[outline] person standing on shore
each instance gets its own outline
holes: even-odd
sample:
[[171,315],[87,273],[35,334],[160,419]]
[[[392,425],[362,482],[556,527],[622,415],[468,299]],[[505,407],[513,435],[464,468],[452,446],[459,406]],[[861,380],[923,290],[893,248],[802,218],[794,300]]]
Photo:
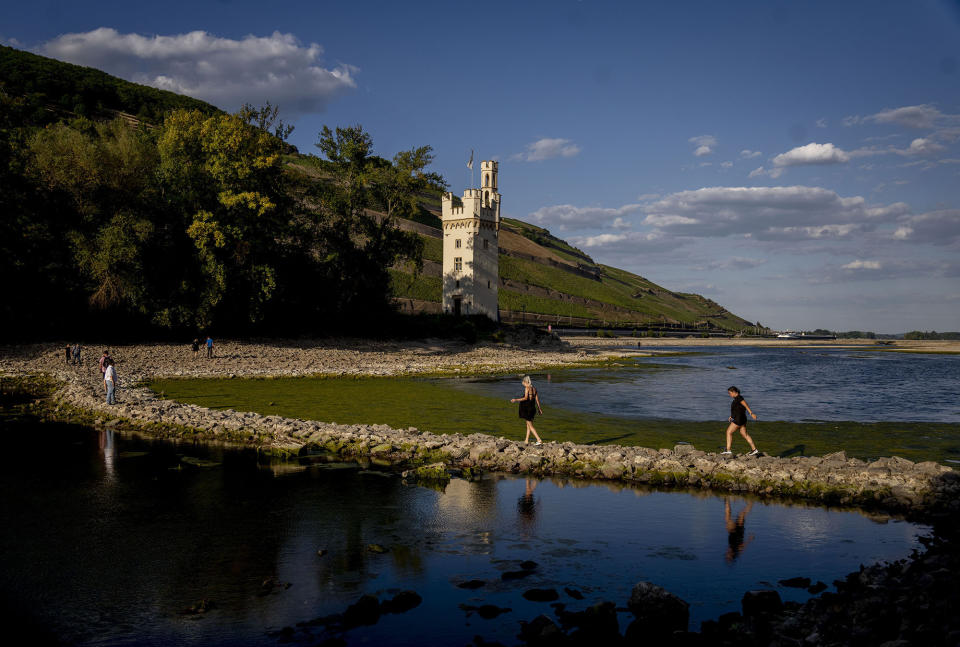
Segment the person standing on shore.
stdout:
[[69,344],[65,346],[65,359],[67,365],[71,364],[72,350],[70,345]]
[[98,362],[100,370],[102,375],[106,372],[106,362],[110,359],[109,350],[104,350],[101,357]]
[[103,363],[105,367],[104,374],[104,384],[106,395],[106,403],[109,405],[116,405],[115,393],[117,378],[115,368],[112,360],[108,357]]
[[524,376],[522,382],[524,389],[524,396],[521,398],[516,398],[509,400],[513,403],[519,403],[519,417],[526,421],[526,434],[525,443],[529,443],[530,434],[532,433],[536,439],[536,445],[542,445],[542,441],[533,425],[533,421],[537,412],[543,414],[537,392],[529,376]]
[[206,340],[207,358],[214,358],[213,343],[212,337],[208,336]]
[[198,338],[195,338],[192,342],[191,348],[193,355],[194,361],[198,358],[200,346],[200,342]]
[[732,455],[731,449],[733,433],[738,430],[751,447],[751,450],[748,455],[757,455],[759,452],[755,445],[753,440],[747,432],[746,426],[748,413],[755,420],[757,420],[757,415],[753,413],[736,386],[732,386],[728,388],[728,394],[733,400],[731,404],[731,416],[728,418],[729,424],[726,430],[726,450],[720,453],[723,455]]
[[73,361],[74,365],[82,365],[81,354],[82,349],[80,344],[76,343],[72,349]]

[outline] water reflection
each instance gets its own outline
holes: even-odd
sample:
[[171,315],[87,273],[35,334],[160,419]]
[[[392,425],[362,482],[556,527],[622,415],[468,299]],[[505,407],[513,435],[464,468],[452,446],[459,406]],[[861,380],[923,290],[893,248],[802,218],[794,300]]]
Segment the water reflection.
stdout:
[[[406,614],[386,617],[376,625],[352,631],[347,641],[374,644],[464,644],[475,634],[512,644],[519,621],[544,613],[542,606],[522,599],[526,588],[574,588],[588,593],[584,601],[563,600],[574,611],[604,599],[624,602],[637,580],[651,580],[691,602],[692,625],[738,607],[739,592],[798,574],[830,582],[866,562],[903,558],[915,545],[916,526],[893,520],[881,525],[860,514],[753,500],[585,482],[490,475],[477,482],[454,480],[442,491],[400,485],[400,479],[354,465],[314,464],[263,469],[254,454],[135,440],[115,432],[75,431],[43,463],[17,464],[0,473],[0,488],[19,495],[1,498],[0,551],[4,556],[0,598],[16,600],[17,613],[56,632],[65,642],[85,644],[277,644],[264,632],[342,611],[363,593],[385,597],[393,590],[414,589],[423,597],[423,605]],[[465,628],[460,603],[515,609],[496,624]],[[500,578],[526,560],[538,562],[535,572],[516,582]],[[200,621],[181,612],[201,600],[212,600],[217,607]],[[802,540],[812,526],[831,541],[810,543]],[[455,583],[480,580],[480,589],[462,590]],[[804,599],[805,591],[780,591],[785,599]],[[36,430],[23,430],[24,448]],[[370,544],[381,544],[387,552],[371,552]],[[749,559],[738,559],[749,544]],[[718,550],[726,538],[729,552]]]
[[534,496],[534,491],[538,485],[536,479],[525,478],[525,491],[519,498],[517,503],[518,517],[523,534],[528,538],[534,534],[536,523],[536,502]]
[[730,499],[725,496],[724,503],[725,526],[728,536],[728,546],[725,557],[727,562],[731,564],[737,559],[748,544],[756,537],[753,535],[745,539],[745,521],[753,506],[753,501],[747,501],[745,507],[740,511],[735,520],[732,517]]
[[111,482],[115,480],[115,466],[116,452],[114,444],[114,431],[109,429],[101,429],[98,433],[98,447],[102,456],[105,475],[105,479]]

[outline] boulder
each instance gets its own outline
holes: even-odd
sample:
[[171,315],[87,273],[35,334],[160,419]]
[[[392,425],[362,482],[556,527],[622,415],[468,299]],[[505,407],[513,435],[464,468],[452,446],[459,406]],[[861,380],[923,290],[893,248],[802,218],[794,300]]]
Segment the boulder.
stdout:
[[524,642],[533,647],[545,647],[560,644],[565,638],[562,632],[555,622],[545,615],[541,615],[528,622],[521,622],[521,630],[519,636]]
[[627,605],[630,611],[636,618],[636,623],[646,634],[662,636],[671,634],[675,631],[686,631],[689,623],[689,604],[683,600],[662,588],[649,582],[640,582],[634,587]]
[[612,602],[600,602],[589,607],[582,612],[570,614],[564,614],[565,620],[564,624],[576,627],[569,635],[575,644],[592,645],[606,645],[617,644],[620,640],[619,626],[616,613],[616,605]]
[[771,590],[753,590],[744,594],[742,601],[743,616],[746,618],[751,618],[780,612],[784,606],[778,592]]

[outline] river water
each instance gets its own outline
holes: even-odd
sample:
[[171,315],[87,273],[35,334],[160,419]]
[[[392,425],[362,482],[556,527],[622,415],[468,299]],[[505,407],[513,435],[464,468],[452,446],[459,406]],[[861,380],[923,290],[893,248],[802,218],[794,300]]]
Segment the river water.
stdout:
[[[476,635],[514,645],[520,621],[555,612],[549,604],[526,601],[521,594],[531,588],[555,588],[570,611],[603,599],[623,606],[634,583],[647,579],[691,602],[691,626],[736,609],[745,590],[775,587],[785,599],[804,600],[808,592],[777,585],[779,579],[801,576],[830,583],[865,563],[906,557],[926,528],[884,516],[705,494],[489,475],[477,482],[453,481],[443,491],[401,484],[395,474],[348,464],[259,464],[252,452],[169,444],[79,427],[12,423],[4,426],[8,454],[19,457],[1,470],[0,605],[7,627],[24,627],[33,634],[29,644],[134,645],[277,645],[277,630],[341,611],[365,593],[385,599],[404,589],[417,591],[424,601],[408,613],[384,616],[377,624],[345,633],[348,644],[467,644]],[[487,621],[468,608],[487,604],[512,610]],[[503,573],[520,571],[525,559],[538,563],[527,578],[504,581]],[[182,613],[203,599],[216,605],[202,616]],[[470,591],[456,585],[470,579],[484,582]],[[389,549],[381,555],[367,550],[374,543]],[[323,635],[321,626],[308,627],[314,640]],[[583,593],[582,602],[567,594],[566,587]],[[630,617],[620,614],[621,632]]]
[[[672,419],[694,421],[725,419],[729,409],[728,386],[737,386],[761,420],[802,422],[817,421],[877,422],[882,421],[960,422],[960,356],[820,348],[705,347],[691,354],[687,349],[657,348],[681,354],[624,361],[622,366],[565,370],[534,374],[540,394],[558,406],[589,413],[614,415],[637,419]],[[508,398],[518,390],[515,377],[459,382],[461,389]]]

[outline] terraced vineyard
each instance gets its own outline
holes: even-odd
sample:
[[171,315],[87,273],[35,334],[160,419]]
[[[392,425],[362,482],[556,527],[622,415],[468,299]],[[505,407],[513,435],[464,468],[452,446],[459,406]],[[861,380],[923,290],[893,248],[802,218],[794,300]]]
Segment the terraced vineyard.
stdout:
[[[540,227],[514,219],[503,218],[500,236],[500,277],[499,304],[502,317],[507,320],[523,320],[574,326],[678,327],[720,331],[738,331],[754,325],[730,312],[715,302],[699,295],[672,292],[644,278],[621,269],[596,263],[590,256]],[[442,258],[441,229],[427,225],[429,217],[419,217],[416,222],[404,221],[400,226],[418,232],[424,238],[424,268],[418,276],[411,275],[409,268],[395,268],[391,270],[395,296],[409,311],[440,311]],[[438,212],[430,202],[424,201],[424,211],[434,218],[434,224],[439,225]]]

